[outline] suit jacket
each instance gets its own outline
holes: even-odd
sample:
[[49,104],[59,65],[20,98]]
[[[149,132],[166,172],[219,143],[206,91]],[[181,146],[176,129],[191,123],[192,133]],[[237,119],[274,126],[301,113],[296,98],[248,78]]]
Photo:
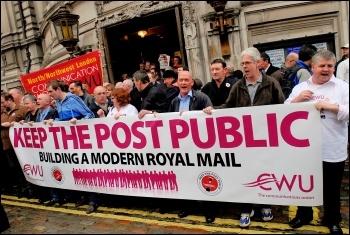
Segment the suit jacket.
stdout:
[[270,75],[278,70],[279,70],[279,68],[274,66],[273,67],[272,63],[266,72],[266,75],[270,76]]

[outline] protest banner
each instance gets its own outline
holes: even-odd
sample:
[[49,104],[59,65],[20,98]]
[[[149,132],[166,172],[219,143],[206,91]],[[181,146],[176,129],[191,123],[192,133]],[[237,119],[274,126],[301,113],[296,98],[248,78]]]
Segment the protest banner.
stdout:
[[16,124],[10,128],[10,138],[24,173],[29,182],[43,186],[121,195],[184,199],[233,202],[285,205],[314,206],[322,205],[322,158],[320,114],[311,103],[299,103],[214,110],[212,116],[199,111],[184,112],[181,116],[177,112],[147,115],[141,120],[136,116],[120,117],[117,121],[113,117],[81,120],[74,125],[69,122],[55,122],[51,127],[41,123],[27,124]]
[[86,54],[67,61],[32,73],[21,76],[21,81],[22,85],[26,92],[31,92],[36,96],[43,93],[47,93],[46,85],[49,81],[53,79],[64,80],[68,84],[72,81],[81,80],[83,84],[87,84],[89,88],[88,93],[92,94],[95,87],[103,85],[103,81],[102,72],[101,66],[100,55],[98,50]]

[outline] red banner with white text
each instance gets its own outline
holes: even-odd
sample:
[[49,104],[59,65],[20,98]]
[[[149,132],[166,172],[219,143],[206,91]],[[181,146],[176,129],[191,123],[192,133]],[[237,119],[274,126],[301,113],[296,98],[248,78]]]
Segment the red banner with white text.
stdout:
[[84,84],[88,85],[88,93],[93,93],[94,88],[97,86],[103,85],[102,69],[101,66],[100,54],[98,50],[92,52],[78,57],[53,66],[28,74],[21,76],[21,82],[26,92],[32,93],[36,96],[43,93],[47,93],[46,85],[49,81],[54,79],[63,80],[68,84],[72,81],[79,80]]

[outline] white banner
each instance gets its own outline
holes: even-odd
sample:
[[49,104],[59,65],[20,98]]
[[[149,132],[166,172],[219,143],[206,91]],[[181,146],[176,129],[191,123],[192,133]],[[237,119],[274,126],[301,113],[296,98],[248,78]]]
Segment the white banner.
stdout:
[[215,110],[211,116],[199,111],[184,112],[181,117],[178,113],[166,113],[146,116],[140,121],[137,116],[120,117],[118,121],[112,117],[77,121],[76,125],[66,122],[55,122],[51,127],[36,122],[32,127],[27,124],[17,124],[10,128],[10,137],[27,180],[37,185],[110,194],[167,198],[287,205],[314,206],[322,205],[322,168],[321,145],[321,128],[319,112],[309,103],[300,103]]

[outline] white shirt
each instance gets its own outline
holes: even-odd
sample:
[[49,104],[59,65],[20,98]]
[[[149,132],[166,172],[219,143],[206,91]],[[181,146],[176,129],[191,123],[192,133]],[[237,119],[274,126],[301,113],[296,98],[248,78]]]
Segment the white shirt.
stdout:
[[269,68],[271,65],[272,64],[268,64],[267,68],[264,70],[265,74]]
[[123,114],[126,116],[137,115],[138,115],[138,111],[137,110],[133,105],[129,104],[126,105],[122,107],[121,108],[119,112],[118,112],[116,107],[112,107],[109,111],[107,115],[107,117],[114,117],[114,115],[118,113]]
[[335,103],[339,105],[339,109],[338,114],[328,111],[322,111],[320,114],[322,130],[322,153],[323,161],[328,162],[339,162],[347,160],[348,125],[347,123],[349,120],[349,87],[347,83],[337,78],[333,75],[329,81],[321,85],[314,84],[311,77],[306,81],[298,84],[293,88],[292,92],[285,103],[289,103],[299,95],[304,90],[309,90],[314,91],[313,98],[307,102],[316,102],[320,100],[326,101],[335,104]]
[[340,63],[339,64],[337,68],[337,72],[336,77],[347,82],[348,84],[349,82],[349,58],[346,59]]

